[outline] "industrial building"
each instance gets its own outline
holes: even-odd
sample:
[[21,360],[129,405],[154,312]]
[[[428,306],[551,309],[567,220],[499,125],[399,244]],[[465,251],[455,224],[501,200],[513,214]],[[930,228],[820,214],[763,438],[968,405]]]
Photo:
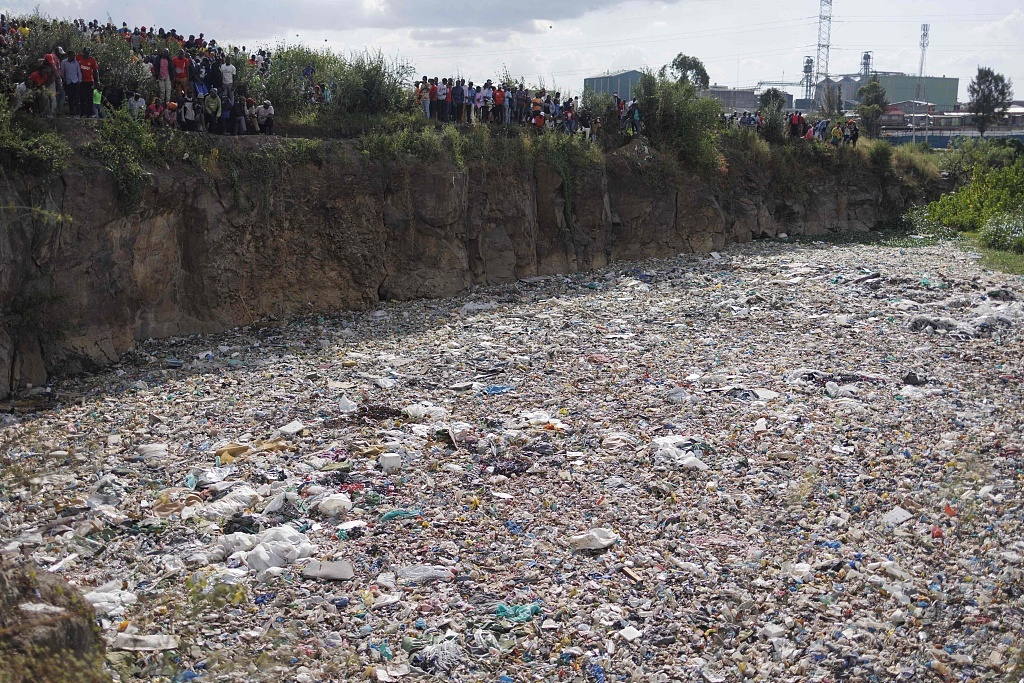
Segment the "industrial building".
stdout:
[[610,95],[616,93],[623,99],[631,99],[633,91],[641,76],[641,72],[637,70],[627,70],[619,72],[595,76],[584,79],[584,89],[589,89],[597,93],[606,93]]
[[[934,105],[936,112],[953,112],[956,108],[959,83],[959,78],[919,76],[897,73],[880,73],[875,76],[886,93],[889,102],[924,101]],[[920,91],[917,90],[920,82]]]
[[[716,99],[721,104],[723,111],[727,113],[736,112],[754,112],[760,108],[759,100],[760,94],[757,88],[732,88],[713,83],[707,91],[702,91],[701,96]],[[793,95],[783,92],[785,99],[783,106],[786,109],[793,109]]]
[[[825,83],[838,88],[844,103],[844,108],[851,109],[859,104],[858,90],[872,80],[877,79],[881,87],[885,90],[887,99],[891,102],[905,102],[918,101],[931,103],[937,112],[951,112],[956,109],[959,84],[959,78],[920,76],[896,72],[881,72],[872,70],[862,71],[860,73],[835,76],[815,85],[815,100],[821,102],[821,91]],[[864,60],[869,60],[869,53],[865,53]],[[870,60],[865,63],[870,67]]]

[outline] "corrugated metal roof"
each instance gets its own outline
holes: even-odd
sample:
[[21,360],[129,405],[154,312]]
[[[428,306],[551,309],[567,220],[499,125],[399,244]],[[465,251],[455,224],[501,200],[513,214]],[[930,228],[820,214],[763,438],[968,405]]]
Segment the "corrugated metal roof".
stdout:
[[626,70],[615,72],[611,72],[590,76],[585,78],[585,80],[601,78],[618,77],[626,75],[626,74],[635,73],[639,74],[640,72],[635,69]]

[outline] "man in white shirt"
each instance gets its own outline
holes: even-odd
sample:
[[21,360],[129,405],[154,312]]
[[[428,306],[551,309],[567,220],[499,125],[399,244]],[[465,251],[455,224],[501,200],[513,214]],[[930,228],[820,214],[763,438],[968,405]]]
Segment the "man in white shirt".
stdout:
[[264,100],[261,106],[256,108],[256,116],[260,132],[264,134],[273,135],[274,108],[273,108],[270,100]]
[[448,88],[448,78],[443,78],[437,86],[437,103],[439,115],[438,117],[440,121],[448,121],[446,105]]
[[223,93],[230,99],[232,95],[234,78],[237,72],[236,67],[231,62],[231,58],[226,56],[225,58],[225,62],[220,68],[222,77]]

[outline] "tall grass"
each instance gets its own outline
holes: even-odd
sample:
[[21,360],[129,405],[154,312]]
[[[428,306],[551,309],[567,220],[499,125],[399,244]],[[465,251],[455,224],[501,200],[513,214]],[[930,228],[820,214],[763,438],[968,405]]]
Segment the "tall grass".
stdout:
[[[916,191],[921,191],[940,179],[940,172],[936,153],[928,147],[919,147],[912,145],[902,145],[895,148],[891,161],[894,172],[910,187]],[[882,141],[873,141],[877,144],[889,144]]]
[[717,100],[701,97],[693,85],[686,82],[675,82],[647,71],[642,74],[635,88],[635,95],[640,107],[644,132],[654,146],[667,153],[674,153],[679,159],[684,168],[689,168],[706,177],[713,177],[722,167],[723,159],[718,147],[719,127],[721,108]]

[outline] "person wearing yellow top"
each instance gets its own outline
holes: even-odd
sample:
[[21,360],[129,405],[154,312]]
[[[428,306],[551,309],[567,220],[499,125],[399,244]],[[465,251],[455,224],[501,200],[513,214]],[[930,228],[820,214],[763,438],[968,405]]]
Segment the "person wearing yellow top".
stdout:
[[838,122],[834,127],[831,132],[831,142],[833,145],[838,147],[842,141],[843,135],[842,128]]

